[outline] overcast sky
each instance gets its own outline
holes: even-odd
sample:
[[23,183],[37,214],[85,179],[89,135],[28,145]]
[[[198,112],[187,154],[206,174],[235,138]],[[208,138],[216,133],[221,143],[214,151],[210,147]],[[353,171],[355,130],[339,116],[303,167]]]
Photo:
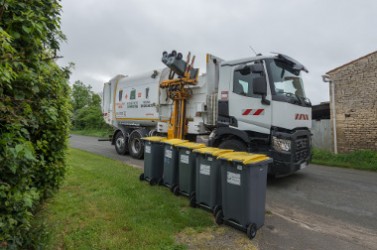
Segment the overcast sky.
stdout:
[[64,57],[57,62],[63,66],[73,61],[76,65],[70,80],[72,84],[77,79],[90,84],[95,92],[101,92],[103,83],[118,74],[132,75],[163,67],[160,56],[164,50],[170,51],[176,49],[185,55],[189,51],[196,55],[196,66],[200,66],[202,74],[205,70],[205,54],[210,53],[227,60],[243,58],[253,56],[250,45],[259,53],[279,52],[291,56],[309,68],[309,73],[304,75],[306,93],[314,105],[329,100],[328,85],[322,81],[321,75],[334,68],[377,50],[377,0],[371,0],[216,0],[95,0],[62,0],[63,11],[62,16],[62,30],[66,34],[68,41],[61,44],[60,54]]

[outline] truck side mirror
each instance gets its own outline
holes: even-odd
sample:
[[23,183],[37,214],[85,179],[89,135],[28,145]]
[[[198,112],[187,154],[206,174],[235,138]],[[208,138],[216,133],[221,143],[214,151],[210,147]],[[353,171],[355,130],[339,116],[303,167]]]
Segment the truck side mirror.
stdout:
[[253,64],[252,66],[251,64],[251,69],[252,73],[258,73],[260,74],[264,72],[264,69],[263,64]]
[[267,83],[264,76],[259,76],[253,80],[253,93],[257,95],[267,95]]
[[267,91],[267,82],[265,78],[266,77],[260,76],[253,80],[253,93],[257,95],[261,95],[262,97],[261,103],[265,105],[270,105],[270,101],[266,99]]

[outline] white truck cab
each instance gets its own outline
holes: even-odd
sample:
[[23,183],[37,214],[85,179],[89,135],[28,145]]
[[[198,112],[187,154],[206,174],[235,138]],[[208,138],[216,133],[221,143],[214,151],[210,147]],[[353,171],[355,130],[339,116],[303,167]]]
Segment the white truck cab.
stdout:
[[220,77],[218,99],[218,121],[217,128],[211,133],[209,145],[236,149],[241,151],[262,152],[271,156],[274,160],[269,169],[269,173],[280,176],[292,173],[306,166],[311,156],[311,102],[306,98],[302,80],[300,76],[300,71],[308,71],[300,63],[282,54],[272,56],[261,56],[233,61],[223,61],[220,66]]

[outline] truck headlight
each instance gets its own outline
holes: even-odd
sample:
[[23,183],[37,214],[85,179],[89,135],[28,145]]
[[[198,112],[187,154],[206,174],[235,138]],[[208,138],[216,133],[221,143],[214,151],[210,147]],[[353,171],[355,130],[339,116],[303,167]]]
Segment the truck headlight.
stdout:
[[272,145],[275,150],[279,152],[289,152],[291,149],[291,140],[276,138],[278,137],[273,136],[272,139]]

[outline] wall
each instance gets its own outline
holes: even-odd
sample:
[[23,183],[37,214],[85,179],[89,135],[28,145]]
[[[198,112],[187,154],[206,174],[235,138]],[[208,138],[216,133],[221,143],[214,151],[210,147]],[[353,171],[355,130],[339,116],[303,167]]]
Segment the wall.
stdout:
[[[336,124],[337,122],[338,152],[348,152],[361,149],[368,149],[377,150],[377,51],[336,69],[328,72],[335,86]],[[335,117],[331,109],[331,120]],[[332,96],[330,87],[330,97]]]
[[313,120],[312,123],[312,127],[311,131],[313,135],[312,138],[312,143],[313,147],[323,149],[330,151],[333,151],[332,134],[331,123],[330,119],[324,119],[322,120]]

